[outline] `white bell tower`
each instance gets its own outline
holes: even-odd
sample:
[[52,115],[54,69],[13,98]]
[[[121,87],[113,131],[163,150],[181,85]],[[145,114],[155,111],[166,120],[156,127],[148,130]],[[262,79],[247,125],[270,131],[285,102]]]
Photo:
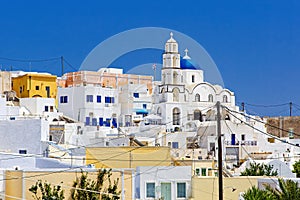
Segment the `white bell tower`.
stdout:
[[165,45],[165,51],[163,55],[163,62],[162,75],[161,79],[163,84],[171,84],[178,83],[179,81],[179,74],[181,74],[177,71],[180,71],[180,55],[178,52],[178,44],[174,38],[173,39],[173,34],[171,31],[170,35],[170,39],[168,40],[167,41]]

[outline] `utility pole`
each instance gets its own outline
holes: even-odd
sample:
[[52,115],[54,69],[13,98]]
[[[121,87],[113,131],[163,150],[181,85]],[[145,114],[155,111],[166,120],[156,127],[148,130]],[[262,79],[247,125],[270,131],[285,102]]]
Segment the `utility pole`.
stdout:
[[64,72],[64,59],[62,55],[61,58],[61,67],[62,73],[61,71],[61,76],[63,76]]
[[245,110],[245,103],[243,101],[241,104],[242,108],[242,112],[246,111]]
[[218,143],[218,179],[219,185],[218,183],[219,191],[219,200],[223,200],[223,179],[222,160],[222,142],[221,125],[221,116],[220,107],[220,103],[218,100],[216,104],[217,110],[217,125]]
[[292,102],[289,103],[290,113],[290,118],[292,115]]

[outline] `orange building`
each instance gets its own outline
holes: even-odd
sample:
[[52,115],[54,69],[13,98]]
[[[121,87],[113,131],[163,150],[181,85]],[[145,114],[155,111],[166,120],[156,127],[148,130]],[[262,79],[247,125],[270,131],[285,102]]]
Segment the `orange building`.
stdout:
[[151,76],[139,75],[127,74],[123,74],[123,70],[122,69],[110,68],[103,68],[96,72],[92,71],[82,71],[66,73],[60,81],[59,79],[58,86],[61,87],[71,87],[81,85],[96,85],[104,87],[119,88],[117,87],[122,86],[130,84],[146,84],[149,92],[151,95],[153,89],[152,85],[153,81],[153,77]]

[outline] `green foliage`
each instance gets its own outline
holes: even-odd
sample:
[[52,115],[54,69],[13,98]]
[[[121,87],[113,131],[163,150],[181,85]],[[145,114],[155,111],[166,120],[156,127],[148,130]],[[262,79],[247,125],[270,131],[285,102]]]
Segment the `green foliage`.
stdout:
[[278,174],[277,170],[274,171],[273,168],[273,166],[264,164],[257,163],[253,162],[255,163],[250,163],[250,167],[245,169],[245,171],[241,172],[241,176],[277,176]]
[[[89,179],[88,178],[88,173],[86,172],[81,171],[81,176],[74,181],[73,184],[73,188],[71,191],[71,199],[76,200],[94,200],[98,199],[107,200],[116,200],[120,199],[119,195],[121,194],[120,190],[119,192],[117,187],[119,179],[113,181],[113,183],[112,184],[111,178],[112,172],[111,174],[111,170],[101,169],[98,172],[96,181]],[[108,180],[108,187],[104,189],[103,185],[105,180]]]
[[294,170],[291,172],[296,173],[297,178],[300,178],[300,160],[296,162],[293,166]]
[[243,195],[244,200],[296,200],[300,199],[300,189],[297,182],[291,181],[293,180],[288,180],[284,181],[283,179],[278,179],[279,184],[279,188],[273,188],[269,186],[271,185],[266,185],[266,186],[265,190],[261,190],[254,186],[246,191]]
[[273,198],[272,193],[271,195],[268,191],[264,190],[261,190],[254,186],[251,187],[251,188],[246,191],[243,195],[244,200],[272,200]]
[[266,185],[266,190],[273,195],[273,199],[280,200],[296,200],[300,199],[300,188],[298,187],[298,183],[291,180],[287,180],[285,181],[282,179],[278,179],[279,183],[279,189],[277,188],[272,188],[268,185],[267,187]]
[[[32,185],[29,189],[30,192],[33,193],[33,198],[37,200],[63,200],[64,198],[64,189],[63,191],[60,185],[51,187],[51,184],[46,182],[43,183],[41,180],[39,180],[34,184],[36,185]],[[41,197],[39,196],[39,192],[37,191],[40,191]]]

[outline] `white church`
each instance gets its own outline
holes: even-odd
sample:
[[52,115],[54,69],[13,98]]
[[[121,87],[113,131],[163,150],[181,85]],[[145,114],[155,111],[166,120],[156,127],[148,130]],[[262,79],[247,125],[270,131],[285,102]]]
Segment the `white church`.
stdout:
[[[177,131],[186,130],[197,126],[198,122],[209,121],[215,121],[215,112],[213,108],[217,101],[219,101],[225,106],[233,110],[239,110],[235,105],[235,97],[233,92],[218,85],[213,85],[204,81],[204,72],[194,64],[192,60],[188,55],[188,51],[186,48],[183,59],[178,51],[178,45],[171,32],[170,38],[165,45],[165,51],[163,55],[163,65],[161,73],[161,84],[155,88],[153,96],[154,102],[153,109],[154,113],[162,118],[162,124],[166,124],[167,131]],[[230,116],[224,113],[223,117],[230,120]]]

